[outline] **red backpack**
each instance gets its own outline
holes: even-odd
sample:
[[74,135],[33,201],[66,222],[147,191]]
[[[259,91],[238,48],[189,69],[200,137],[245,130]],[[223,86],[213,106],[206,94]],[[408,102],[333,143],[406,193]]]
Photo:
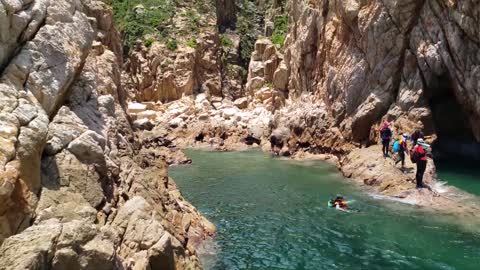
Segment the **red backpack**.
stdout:
[[416,163],[426,156],[426,154],[425,150],[422,146],[418,145],[417,145],[410,151],[410,155],[411,161],[412,163]]

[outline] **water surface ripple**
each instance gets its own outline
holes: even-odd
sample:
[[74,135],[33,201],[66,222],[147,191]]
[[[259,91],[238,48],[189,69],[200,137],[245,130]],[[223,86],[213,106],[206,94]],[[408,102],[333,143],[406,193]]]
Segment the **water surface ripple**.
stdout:
[[[170,174],[176,181],[186,199],[193,203],[201,212],[217,226],[218,234],[214,239],[215,255],[204,253],[202,260],[207,269],[480,269],[480,234],[470,231],[466,231],[441,217],[433,216],[412,207],[393,202],[374,200],[343,179],[333,166],[322,162],[299,162],[274,159],[262,153],[253,151],[225,153],[216,153],[201,151],[186,151],[193,161],[192,165],[171,168]],[[351,207],[359,212],[345,213],[327,208],[326,201],[337,193],[343,193],[350,201]]]

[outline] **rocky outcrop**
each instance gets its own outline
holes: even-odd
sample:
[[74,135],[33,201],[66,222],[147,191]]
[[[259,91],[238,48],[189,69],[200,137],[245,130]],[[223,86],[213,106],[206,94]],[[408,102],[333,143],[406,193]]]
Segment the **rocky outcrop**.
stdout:
[[[146,141],[141,141],[135,133],[124,110],[126,106],[126,93],[121,82],[121,48],[116,30],[113,26],[111,8],[103,1],[38,1],[24,5],[14,2],[29,12],[8,6],[9,2],[2,2],[1,7],[9,7],[8,16],[43,14],[38,32],[23,43],[16,43],[18,53],[2,59],[6,64],[0,80],[0,146],[0,265],[5,269],[195,269],[202,268],[195,250],[204,238],[214,233],[215,228],[191,205],[182,198],[172,179],[167,176],[167,162],[188,162],[184,156],[165,146],[167,152]],[[44,5],[45,13],[30,10],[40,4]],[[34,18],[31,23],[16,26],[33,27]]]
[[[184,95],[204,93],[208,96],[225,98],[230,100],[234,100],[245,96],[243,82],[246,78],[246,69],[241,65],[240,48],[240,41],[241,35],[233,30],[235,25],[235,1],[217,1],[217,7],[212,6],[208,3],[204,3],[208,8],[200,8],[193,2],[187,1],[175,7],[176,13],[181,15],[173,17],[171,23],[174,30],[170,32],[168,38],[157,40],[156,36],[145,36],[146,43],[139,40],[136,45],[129,53],[123,78],[124,84],[130,93],[130,100],[144,102],[171,102],[179,99]],[[222,20],[223,25],[216,20]]]
[[464,221],[475,223],[480,209],[478,206],[479,201],[478,197],[470,194],[451,186],[446,186],[436,181],[436,175],[435,166],[432,160],[427,161],[427,168],[424,177],[424,185],[427,187],[423,189],[415,189],[415,165],[407,158],[404,170],[395,165],[393,159],[388,159],[378,158],[378,153],[382,152],[380,146],[373,146],[368,148],[356,149],[352,151],[342,159],[338,165],[343,174],[366,187],[377,195],[384,196],[391,199],[409,204],[420,206],[429,211],[445,213],[450,214]]
[[49,1],[36,1],[32,3],[29,1],[18,1],[10,0],[1,2],[0,9],[0,71],[6,66],[7,62],[11,59],[18,47],[31,40],[44,22],[47,15],[47,8]]
[[[289,11],[290,22],[286,45],[285,59],[289,72],[288,88],[290,96],[294,97],[306,92],[312,92],[325,103],[335,126],[350,140],[361,142],[372,138],[377,123],[383,118],[395,121],[396,127],[402,131],[410,131],[416,127],[423,127],[427,133],[443,133],[444,137],[451,137],[451,130],[456,128],[472,139],[479,141],[478,120],[479,115],[477,90],[479,73],[477,52],[479,47],[478,32],[478,5],[471,1],[459,3],[433,0],[421,1],[371,1],[291,1]],[[466,125],[444,126],[445,119],[468,121]],[[453,108],[453,119],[441,113],[446,107]]]
[[176,100],[182,97],[182,95],[190,95],[201,92],[205,92],[215,96],[222,96],[221,82],[218,45],[219,40],[217,33],[206,33],[195,40],[197,46],[194,48],[184,45],[180,45],[178,49],[174,52],[167,48],[165,44],[158,42],[154,42],[150,48],[146,48],[141,43],[137,44],[137,49],[131,52],[127,64],[126,86],[130,89],[132,99],[139,101],[154,101],[166,102]]
[[146,47],[140,40],[129,54],[124,75],[125,86],[129,89],[131,99],[138,101],[156,101],[167,102],[179,99],[184,95],[190,95],[198,93],[206,93],[213,96],[222,96],[221,53],[220,41],[216,25],[216,18],[214,9],[201,10],[192,2],[188,2],[176,7],[176,13],[181,15],[173,17],[172,22],[176,30],[171,32],[168,40],[156,41]]
[[[25,34],[23,38],[32,38],[22,46],[15,49],[19,52],[11,60],[3,71],[0,82],[0,92],[2,104],[1,111],[1,122],[0,181],[1,194],[0,221],[2,230],[0,239],[22,230],[29,225],[38,198],[37,195],[41,188],[40,173],[40,159],[46,139],[49,117],[53,116],[63,100],[76,75],[80,72],[94,37],[94,32],[86,15],[82,12],[82,8],[78,3],[59,1],[55,2],[43,1],[38,1],[29,7],[36,9],[32,13],[32,24],[25,23],[16,25],[26,27],[15,31],[29,31],[39,30],[34,34]],[[2,8],[14,8],[6,4],[16,4],[21,5],[8,12],[11,16],[14,10],[20,11],[22,6],[20,2],[13,1],[2,3]],[[38,30],[40,22],[43,26]],[[9,58],[5,56],[4,61]]]
[[240,98],[245,97],[244,88],[244,84],[246,69],[242,65],[242,60],[240,54],[240,48],[241,36],[233,30],[228,30],[221,35],[221,41],[228,44],[222,44],[221,51],[222,51],[221,58],[221,69],[222,83],[221,88],[222,96],[230,100],[234,100]]
[[255,48],[250,61],[246,89],[250,102],[254,106],[260,104],[264,105],[269,111],[273,111],[284,105],[286,84],[283,82],[286,81],[285,66],[282,61],[283,55],[278,52],[276,46],[268,39],[259,39],[255,44]]

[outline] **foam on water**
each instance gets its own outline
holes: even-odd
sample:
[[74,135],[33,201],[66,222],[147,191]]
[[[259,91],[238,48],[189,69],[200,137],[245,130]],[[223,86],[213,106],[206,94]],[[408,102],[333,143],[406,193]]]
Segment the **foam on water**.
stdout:
[[435,182],[432,187],[433,190],[438,193],[445,193],[449,191],[450,189],[450,188],[447,184],[449,183],[446,181],[435,181]]

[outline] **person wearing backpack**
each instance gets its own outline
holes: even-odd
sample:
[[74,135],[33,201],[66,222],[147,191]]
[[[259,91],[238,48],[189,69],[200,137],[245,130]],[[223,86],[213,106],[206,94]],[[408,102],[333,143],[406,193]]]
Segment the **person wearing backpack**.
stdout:
[[417,144],[417,140],[420,139],[424,139],[424,135],[423,134],[419,129],[414,129],[416,130],[412,133],[411,138],[412,142],[413,140],[413,146],[416,146]]
[[419,138],[417,141],[417,143],[412,150],[412,152],[411,156],[412,162],[416,163],[417,168],[416,175],[416,188],[423,188],[423,177],[426,169],[427,161],[427,155],[426,151],[429,145],[425,144],[425,143],[423,139]]
[[399,158],[395,163],[396,166],[399,162],[401,162],[401,167],[402,171],[404,169],[405,161],[405,154],[407,153],[408,156],[408,150],[406,141],[408,136],[405,134],[401,136],[400,139],[395,142],[394,147],[394,151],[398,152]]
[[387,121],[385,121],[382,128],[380,130],[380,134],[382,145],[382,150],[384,158],[388,157],[388,155],[390,140],[392,136],[392,132],[389,126],[391,124]]

